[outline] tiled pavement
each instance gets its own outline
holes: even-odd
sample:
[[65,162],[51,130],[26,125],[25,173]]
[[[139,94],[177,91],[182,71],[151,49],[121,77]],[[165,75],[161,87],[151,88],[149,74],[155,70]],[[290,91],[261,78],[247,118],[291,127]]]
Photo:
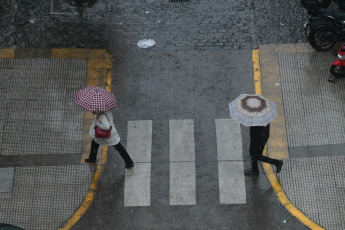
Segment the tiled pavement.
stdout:
[[262,80],[263,95],[276,102],[278,111],[283,112],[283,117],[272,123],[271,139],[268,147],[270,156],[285,158],[282,171],[278,177],[283,188],[291,202],[311,219],[328,230],[339,230],[345,228],[344,216],[345,192],[344,180],[345,174],[343,169],[345,161],[344,146],[345,141],[344,124],[345,107],[344,109],[345,95],[343,91],[345,87],[345,79],[339,79],[336,84],[328,82],[330,65],[336,59],[331,52],[316,52],[307,44],[287,44],[283,45],[265,45],[260,47],[260,61]]
[[[95,166],[84,165],[80,164],[82,151],[87,140],[83,138],[84,126],[83,122],[85,115],[83,110],[73,104],[73,93],[86,85],[99,85],[105,87],[105,78],[107,66],[105,50],[88,50],[84,49],[74,50],[63,49],[41,50],[22,49],[16,50],[3,48],[0,52],[0,86],[1,104],[0,119],[0,144],[1,148],[0,159],[0,201],[0,222],[12,224],[28,229],[56,229],[61,226],[72,216],[87,194],[95,171]],[[91,75],[98,79],[91,79]]]

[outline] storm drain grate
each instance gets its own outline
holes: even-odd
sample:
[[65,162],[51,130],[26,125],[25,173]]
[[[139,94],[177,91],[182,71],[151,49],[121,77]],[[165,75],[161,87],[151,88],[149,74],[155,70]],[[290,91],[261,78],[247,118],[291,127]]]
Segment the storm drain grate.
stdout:
[[190,2],[190,0],[170,0],[170,2]]

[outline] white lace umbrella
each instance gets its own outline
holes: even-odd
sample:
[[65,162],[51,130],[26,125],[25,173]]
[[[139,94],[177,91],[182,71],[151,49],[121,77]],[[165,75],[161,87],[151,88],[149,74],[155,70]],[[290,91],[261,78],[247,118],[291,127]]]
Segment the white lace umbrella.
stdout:
[[270,101],[261,95],[241,94],[236,99],[229,103],[230,111],[230,117],[238,121],[242,124],[247,127],[254,126],[265,126],[269,124],[273,120],[277,117],[276,106],[274,102]]

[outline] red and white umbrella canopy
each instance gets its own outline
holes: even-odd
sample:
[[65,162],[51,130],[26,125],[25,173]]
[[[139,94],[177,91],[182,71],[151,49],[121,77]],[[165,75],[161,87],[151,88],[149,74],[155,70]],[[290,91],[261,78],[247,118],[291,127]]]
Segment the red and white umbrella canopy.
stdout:
[[100,111],[104,112],[109,111],[109,110],[117,105],[116,97],[115,96],[112,92],[108,92],[108,91],[101,87],[95,87],[89,86],[85,88],[78,91],[74,94],[75,103],[85,109],[89,111]]

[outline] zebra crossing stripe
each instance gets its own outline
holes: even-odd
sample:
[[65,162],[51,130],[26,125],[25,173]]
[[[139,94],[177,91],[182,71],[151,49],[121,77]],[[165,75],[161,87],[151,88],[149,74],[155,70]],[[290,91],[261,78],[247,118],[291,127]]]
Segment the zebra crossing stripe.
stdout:
[[217,145],[218,160],[221,161],[231,160],[236,160],[243,161],[242,150],[242,146],[241,131],[240,124],[236,121],[232,119],[216,119],[215,121],[216,125]]
[[240,124],[238,122],[231,119],[215,119],[216,127],[217,142],[218,164],[219,184],[220,204],[246,204],[246,195],[245,186],[243,161],[242,150],[242,144]]
[[151,170],[151,163],[135,163],[135,167],[130,170],[126,170],[125,175],[124,201],[124,207],[139,206],[150,206],[150,192]]
[[152,120],[141,120],[139,121],[128,121],[127,150],[131,156],[134,162],[142,162],[151,163],[152,138]]
[[128,121],[127,150],[135,163],[135,167],[130,170],[125,170],[124,204],[125,207],[134,206],[150,206],[150,194],[151,172],[152,132],[152,120],[143,120],[141,121]]
[[194,128],[194,120],[169,120],[169,130],[170,152],[170,182],[169,195],[170,193],[169,202],[170,205],[196,205],[196,184],[195,161],[195,151]]
[[189,119],[187,120],[169,120],[169,130],[170,152],[170,161],[182,162],[189,161],[195,161],[195,152],[194,129],[194,120]]

